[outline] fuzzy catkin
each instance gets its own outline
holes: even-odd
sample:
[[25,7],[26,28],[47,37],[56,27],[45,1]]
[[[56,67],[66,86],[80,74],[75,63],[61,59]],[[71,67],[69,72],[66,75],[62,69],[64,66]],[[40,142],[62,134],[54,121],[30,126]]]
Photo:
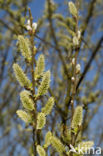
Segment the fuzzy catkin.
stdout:
[[45,107],[42,108],[42,112],[46,115],[50,114],[54,104],[54,98],[52,97],[50,97],[47,102],[45,106]]
[[20,93],[20,98],[25,109],[26,108],[27,110],[31,110],[30,111],[34,109],[34,103],[32,99],[30,97],[30,92],[29,92],[25,90]]
[[20,118],[22,118],[20,119],[27,123],[32,120],[31,119],[30,117],[25,111],[21,110],[17,110],[16,112],[19,117]]
[[76,149],[81,148],[84,152],[89,150],[94,144],[94,142],[92,141],[84,141],[86,142],[81,142],[78,144],[78,148]]
[[58,153],[63,153],[65,151],[65,147],[64,146],[61,142],[57,137],[52,136],[51,139],[51,143],[54,148],[55,148]]
[[37,151],[39,155],[40,156],[46,156],[46,153],[43,147],[39,145],[37,145]]
[[44,74],[41,84],[38,89],[37,96],[41,96],[47,93],[48,87],[49,89],[50,79],[50,71],[48,71]]
[[29,62],[31,59],[31,55],[30,44],[28,38],[25,38],[21,35],[18,36],[18,41],[21,52],[25,59],[27,59]]
[[44,113],[40,112],[42,113],[38,113],[37,118],[37,129],[42,129],[44,126],[46,122],[46,118]]
[[74,129],[79,127],[77,126],[80,126],[82,124],[83,112],[83,108],[81,106],[77,106],[74,113],[71,127]]
[[52,135],[51,131],[48,131],[46,134],[45,139],[45,143],[44,147],[47,148],[51,143],[51,139]]
[[69,6],[69,10],[71,14],[75,17],[77,17],[77,12],[78,14],[77,9],[75,5],[71,0],[68,4]]
[[45,62],[44,55],[41,54],[38,59],[37,61],[37,65],[35,71],[35,76],[40,76],[43,72],[45,68]]
[[22,87],[26,87],[31,88],[31,82],[30,81],[25,74],[21,67],[17,64],[13,64],[13,67],[15,75],[18,81]]

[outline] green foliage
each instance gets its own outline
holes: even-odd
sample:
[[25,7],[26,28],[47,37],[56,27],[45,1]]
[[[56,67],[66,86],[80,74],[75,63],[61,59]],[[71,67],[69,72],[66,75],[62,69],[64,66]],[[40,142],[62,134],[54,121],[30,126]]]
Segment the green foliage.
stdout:
[[24,72],[18,64],[13,64],[13,67],[15,75],[17,79],[22,87],[26,87],[31,88],[31,83],[29,79],[27,77]]
[[48,87],[49,89],[50,79],[50,71],[47,71],[43,76],[42,82],[41,83],[38,89],[37,96],[41,96],[47,93]]
[[50,97],[47,102],[44,108],[42,108],[42,112],[46,115],[50,114],[52,110],[54,103],[54,98],[52,97]]
[[25,90],[20,93],[20,98],[22,102],[24,108],[31,111],[32,110],[34,110],[34,103],[32,99],[30,97],[30,92],[29,92]]
[[46,118],[44,113],[40,112],[42,113],[38,113],[37,118],[37,129],[42,129],[44,126],[46,122]]

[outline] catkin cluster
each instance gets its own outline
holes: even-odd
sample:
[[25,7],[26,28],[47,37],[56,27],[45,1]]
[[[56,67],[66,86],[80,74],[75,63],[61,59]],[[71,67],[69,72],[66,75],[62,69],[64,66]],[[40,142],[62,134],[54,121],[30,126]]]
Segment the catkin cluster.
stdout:
[[[26,124],[31,125],[36,131],[40,131],[41,130],[45,127],[46,123],[46,119],[49,114],[50,114],[53,108],[55,102],[54,97],[49,97],[47,101],[44,106],[39,110],[41,111],[37,111],[37,106],[38,102],[44,95],[48,93],[48,90],[50,86],[50,79],[51,81],[50,75],[51,75],[50,71],[45,71],[45,59],[43,54],[41,54],[38,58],[34,69],[33,74],[34,77],[32,77],[32,73],[31,72],[31,77],[26,75],[22,68],[16,62],[13,66],[15,76],[17,80],[23,88],[24,89],[20,94],[20,99],[22,103],[23,109],[17,110],[17,114],[21,120],[22,119]],[[53,148],[61,156],[65,155],[67,156],[71,156],[71,148],[74,144],[74,149],[75,149],[77,153],[80,146],[82,148],[87,147],[87,150],[88,149],[93,146],[93,142],[89,141],[85,142],[80,140],[79,135],[78,135],[81,130],[83,119],[83,110],[82,106],[77,106],[74,111],[73,116],[70,127],[65,128],[65,132],[61,132],[62,136],[58,137],[50,131],[48,131],[45,135],[45,140],[42,145],[38,144],[36,144],[36,149],[39,156],[47,156],[47,152],[46,152],[49,146]],[[31,46],[32,46],[28,38],[26,38],[20,35],[21,36],[18,36],[19,49],[20,49],[22,55],[27,62],[30,66],[28,67],[31,67],[32,61],[32,53]],[[77,18],[78,16],[78,11],[74,3],[73,2],[69,2],[69,10],[73,17],[73,18]],[[75,47],[78,46],[80,38],[80,32],[79,30],[77,35],[73,34],[73,44]],[[80,74],[80,66],[81,65],[77,64],[76,69],[76,74]],[[75,58],[73,58],[72,61],[72,65],[75,65]],[[32,31],[29,24],[27,27],[29,31]],[[73,142],[75,138],[78,139],[78,142]],[[74,80],[72,76],[72,81],[76,80],[75,79]]]

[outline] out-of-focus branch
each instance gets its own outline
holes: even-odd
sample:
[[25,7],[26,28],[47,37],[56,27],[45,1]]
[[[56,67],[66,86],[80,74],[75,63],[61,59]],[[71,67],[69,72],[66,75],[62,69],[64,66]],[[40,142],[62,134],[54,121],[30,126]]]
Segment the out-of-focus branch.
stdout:
[[87,12],[88,12],[87,17],[85,19],[83,26],[84,27],[82,33],[82,35],[83,37],[88,26],[89,22],[92,17],[94,9],[95,4],[97,0],[92,0],[89,6],[89,8]]
[[48,20],[50,25],[51,35],[54,41],[56,50],[57,50],[59,57],[63,65],[65,73],[69,81],[70,77],[68,73],[68,70],[64,59],[62,55],[61,50],[58,45],[58,43],[55,33],[53,26],[52,19],[52,15],[51,6],[51,2],[52,1],[48,0]]
[[85,76],[89,69],[92,63],[92,62],[94,59],[96,55],[100,48],[103,41],[103,36],[102,36],[98,43],[97,44],[97,45],[92,53],[92,54],[86,66],[85,67],[83,72],[80,78],[76,87],[76,91],[78,89],[81,83],[85,77]]
[[[97,45],[92,53],[92,54],[86,66],[85,67],[83,72],[78,82],[76,87],[76,91],[77,91],[81,83],[85,77],[85,76],[87,73],[92,63],[100,48],[103,41],[103,36],[102,36],[97,44]],[[70,106],[71,98],[70,96],[70,99],[68,103],[68,108]]]
[[[7,42],[7,47],[4,53],[3,59],[2,60],[0,70],[0,87],[2,83],[1,83],[3,79],[5,68],[5,63],[7,59],[10,48],[10,45],[12,41],[13,40],[11,39],[7,41],[8,43]],[[10,37],[12,38],[12,36]]]

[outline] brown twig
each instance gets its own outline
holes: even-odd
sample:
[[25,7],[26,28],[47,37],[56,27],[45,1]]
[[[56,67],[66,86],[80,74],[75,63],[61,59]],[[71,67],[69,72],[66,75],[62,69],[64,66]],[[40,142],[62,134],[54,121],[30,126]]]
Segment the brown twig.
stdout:
[[[33,20],[32,13],[31,15],[31,11],[29,8],[30,25],[32,29],[29,33],[30,35],[31,49],[32,54],[31,63],[31,68],[32,82],[32,87],[33,89],[32,96],[36,95],[35,94],[35,86],[34,73],[34,61],[35,63],[34,58],[35,57],[34,50],[34,35],[32,26]],[[33,124],[33,142],[34,152],[34,156],[36,156],[37,152],[36,151],[36,147],[35,142],[36,138],[35,140],[36,134],[36,125],[35,128]],[[36,121],[36,113],[33,113],[35,121]],[[34,106],[35,108],[35,105]]]

